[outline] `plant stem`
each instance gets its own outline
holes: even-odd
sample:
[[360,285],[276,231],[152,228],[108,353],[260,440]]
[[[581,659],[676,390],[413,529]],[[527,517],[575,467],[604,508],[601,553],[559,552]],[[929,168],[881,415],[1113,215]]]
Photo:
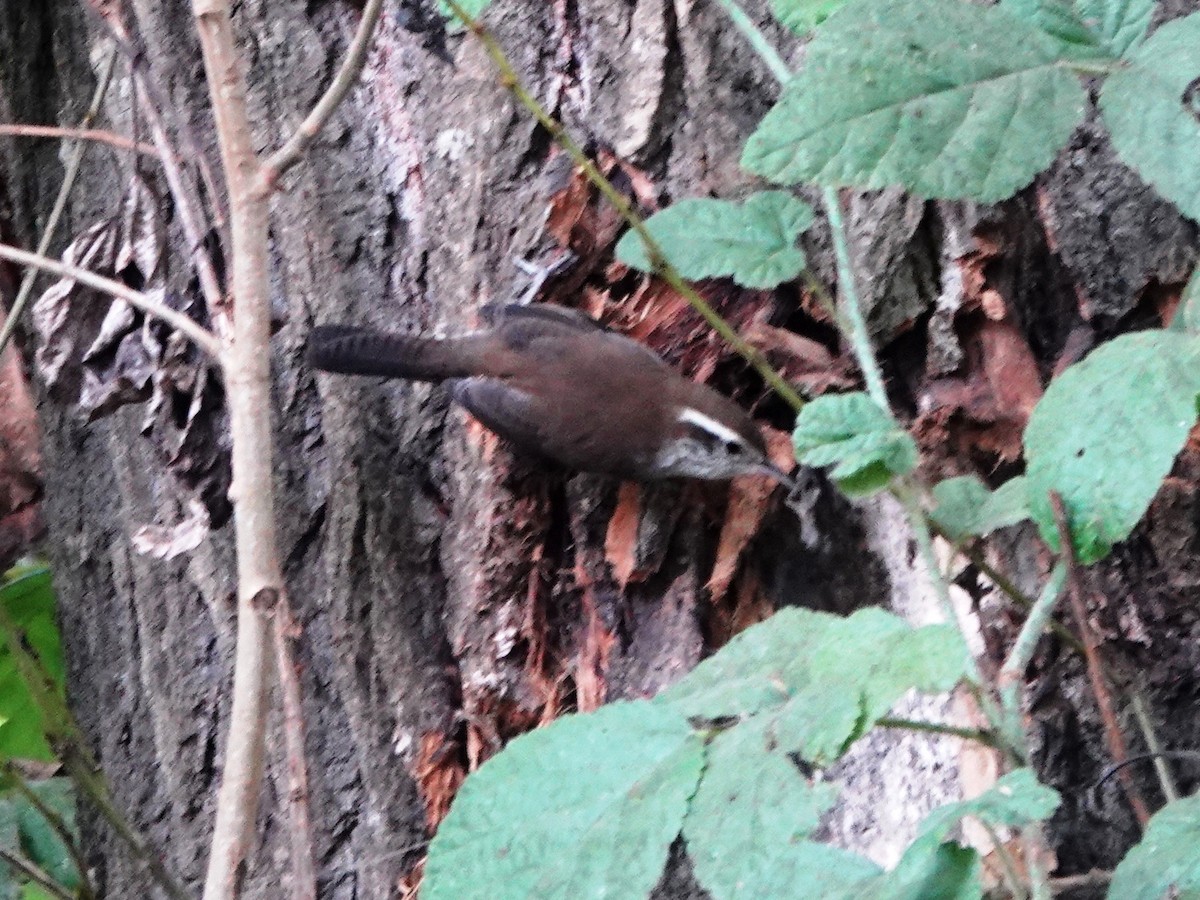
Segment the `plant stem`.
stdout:
[[[74,186],[87,144],[81,139],[72,148],[65,167],[63,181],[36,248],[36,255],[45,257],[56,233],[69,196]],[[7,347],[30,296],[37,274],[35,270],[31,269],[24,273],[18,291],[0,333],[0,355]],[[108,57],[88,108],[80,122],[80,129],[86,129],[96,118],[111,81],[117,57],[115,48]]]
[[786,62],[757,26],[734,0],[716,0],[724,9],[735,28],[739,31],[781,84],[786,84],[791,78],[793,74]]
[[[1088,621],[1084,598],[1084,592],[1065,506],[1060,493],[1051,492],[1050,501],[1059,535],[1062,557],[1068,568],[1068,596],[1075,621],[1085,648],[1085,659],[1088,678],[1099,709],[1110,754],[1116,763],[1124,763],[1128,758],[1125,740],[1120,728],[1106,681],[1097,641]],[[1136,787],[1128,770],[1122,767],[1119,773],[1122,787],[1140,825],[1144,828],[1150,817],[1148,810]]]
[[[24,124],[0,124],[0,135],[7,136],[38,138],[63,138],[71,141],[100,143],[119,149],[157,158],[161,155],[154,146],[136,141],[111,131],[82,127],[67,127]],[[69,159],[67,169],[71,168]]]
[[822,195],[831,231],[837,261],[839,293],[843,302],[838,306],[849,326],[847,337],[864,378],[868,393],[880,408],[886,411],[890,409],[882,373],[876,356],[871,345],[870,336],[859,300],[849,249],[849,244],[837,190],[833,188],[824,188]]
[[893,717],[888,716],[878,719],[875,724],[880,727],[897,729],[956,737],[980,743],[998,749],[1002,747],[992,733],[986,730],[962,727],[939,723]]
[[1132,710],[1141,730],[1148,749],[1152,755],[1154,765],[1165,800],[1169,803],[1179,800],[1180,794],[1174,778],[1167,763],[1167,758],[1158,739],[1140,690],[1133,689],[1129,693]]

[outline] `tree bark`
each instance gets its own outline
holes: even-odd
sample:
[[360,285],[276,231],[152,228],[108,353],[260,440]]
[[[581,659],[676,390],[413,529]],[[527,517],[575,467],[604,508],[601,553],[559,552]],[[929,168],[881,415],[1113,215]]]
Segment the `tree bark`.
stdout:
[[[315,322],[354,322],[401,330],[467,330],[484,303],[510,300],[528,285],[514,259],[546,264],[561,254],[552,206],[573,185],[561,154],[498,83],[489,61],[469,35],[449,37],[445,59],[386,12],[362,80],[273,200],[272,286],[279,321],[272,352],[280,550],[297,619],[321,898],[389,898],[413,882],[426,837],[464,773],[519,733],[562,712],[617,698],[651,695],[686,671],[727,634],[779,605],[795,603],[842,612],[873,603],[899,607],[920,620],[933,608],[902,519],[888,501],[852,505],[811,474],[802,515],[775,508],[760,529],[726,599],[707,594],[729,490],[665,485],[635,493],[600,479],[546,471],[512,454],[428,385],[317,377],[302,364],[304,336]],[[1014,472],[1026,402],[1073,349],[1154,317],[1196,263],[1196,230],[1116,162],[1100,129],[1087,124],[1055,167],[1015,199],[992,209],[923,202],[892,192],[853,197],[849,211],[863,292],[896,404],[916,425],[931,473]],[[141,429],[145,410],[134,405],[91,423],[41,389],[46,519],[68,653],[71,700],[121,804],[191,886],[201,883],[226,724],[235,612],[231,528],[218,527],[194,550],[167,562],[136,553],[130,538],[142,525],[179,522],[195,493]],[[778,91],[714,4],[654,0],[502,1],[486,15],[531,90],[598,154],[610,152],[663,201],[698,195],[736,196],[754,186],[737,165],[741,145]],[[1101,571],[1105,601],[1095,612],[1114,651],[1147,673],[1147,693],[1168,747],[1197,744],[1194,605],[1183,601],[1195,584],[1196,450],[1188,450],[1144,527]],[[244,1],[235,13],[259,147],[277,147],[320,96],[358,22],[352,4]],[[1098,840],[1083,811],[1083,788],[1102,771],[1106,758],[1080,660],[1050,642],[1035,666],[1050,687],[1032,711],[1043,775],[1069,798],[1052,831],[1065,874],[1113,864],[1135,835],[1114,782],[1095,803],[1118,824]],[[107,39],[77,0],[10,0],[0,12],[0,119],[72,125],[94,85],[90,61]],[[926,809],[960,790],[958,744],[904,737],[884,765],[859,758],[850,810],[830,832],[891,862]],[[186,5],[133,0],[133,21],[177,141],[190,133],[213,167],[217,158],[192,20]],[[54,143],[3,139],[3,232],[32,247],[61,173]],[[272,722],[268,778],[243,896],[278,897],[288,875],[282,743]],[[603,275],[614,227],[598,203],[588,207],[596,251],[548,283],[545,296],[611,314],[637,280]],[[133,165],[131,154],[93,147],[69,208],[69,236],[114,211]],[[738,294],[726,285],[711,289],[732,317],[770,305],[772,320],[841,353],[829,327],[811,320],[806,297]],[[144,895],[147,882],[99,821],[84,816],[88,853],[108,897]],[[703,345],[655,347],[750,402],[761,392],[743,366]],[[1030,532],[999,543],[995,561],[1033,593],[1049,562]],[[992,658],[1020,617],[965,576]],[[141,137],[124,64],[107,103],[108,128]],[[169,284],[194,293],[186,246],[172,221]],[[803,242],[819,278],[834,283],[827,233],[819,225]],[[698,895],[683,863],[658,888],[663,898]],[[767,399],[761,418],[786,431],[787,412]],[[213,436],[224,426],[216,408],[206,411]],[[160,175],[143,161],[147,178],[167,197]],[[763,23],[766,4],[746,4]]]

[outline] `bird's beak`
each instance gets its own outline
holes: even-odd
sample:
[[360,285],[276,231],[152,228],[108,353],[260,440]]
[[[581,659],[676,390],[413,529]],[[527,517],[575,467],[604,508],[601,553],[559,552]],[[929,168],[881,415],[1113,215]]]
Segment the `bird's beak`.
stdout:
[[799,488],[798,482],[782,470],[775,466],[769,463],[762,463],[755,468],[754,472],[772,477],[788,488],[789,494],[796,492]]

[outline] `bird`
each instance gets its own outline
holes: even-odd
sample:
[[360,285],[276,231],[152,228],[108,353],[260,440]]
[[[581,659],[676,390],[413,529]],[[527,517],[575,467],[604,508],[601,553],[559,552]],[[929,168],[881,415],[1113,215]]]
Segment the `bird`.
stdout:
[[763,436],[745,409],[708,386],[685,378],[648,348],[577,311],[558,306],[503,304],[483,307],[484,328],[456,337],[437,338],[344,325],[319,325],[310,330],[305,357],[311,367],[329,373],[396,378],[445,384],[453,400],[518,450],[574,470],[645,482],[679,477],[721,481],[745,474],[764,474],[789,484],[790,477],[769,462]]

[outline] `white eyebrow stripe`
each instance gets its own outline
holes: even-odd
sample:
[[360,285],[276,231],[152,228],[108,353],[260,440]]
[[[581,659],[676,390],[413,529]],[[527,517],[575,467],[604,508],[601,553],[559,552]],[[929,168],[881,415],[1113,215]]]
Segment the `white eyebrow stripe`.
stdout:
[[706,430],[723,440],[745,446],[745,439],[736,432],[708,416],[690,407],[684,407],[679,414],[678,421],[684,424],[690,424]]

